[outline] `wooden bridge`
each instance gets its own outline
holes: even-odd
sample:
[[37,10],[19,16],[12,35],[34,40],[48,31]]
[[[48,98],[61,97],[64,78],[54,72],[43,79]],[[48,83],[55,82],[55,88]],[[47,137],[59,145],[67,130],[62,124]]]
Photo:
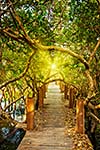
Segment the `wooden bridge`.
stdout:
[[47,96],[45,97],[47,97],[44,102],[44,106],[39,119],[40,123],[40,127],[36,129],[38,130],[27,131],[25,136],[19,146],[17,150],[26,150],[24,149],[31,150],[72,150],[73,146],[73,142],[71,137],[67,134],[66,133],[66,121],[65,123],[66,118],[67,108],[65,108],[63,100],[63,95],[60,91],[59,87],[53,83],[48,87]]
[[[76,94],[73,87],[68,87],[61,82],[50,82],[48,86],[42,85],[38,90],[36,99],[35,101],[35,97],[26,98],[24,107],[26,113],[21,115],[23,115],[27,117],[25,119],[28,123],[24,123],[24,117],[20,115],[18,116],[12,116],[14,119],[19,121],[19,122],[16,127],[20,128],[20,127],[25,129],[26,130],[26,134],[17,148],[17,150],[26,150],[24,149],[31,150],[79,150],[79,147],[80,148],[80,150],[93,150],[91,145],[90,147],[90,142],[85,134],[83,134],[85,130],[84,129],[84,104],[82,98],[81,100],[77,100],[77,105],[76,109],[75,108],[75,99],[76,101],[75,94]],[[17,101],[21,99],[16,99],[18,100],[12,101],[13,102],[7,101],[9,102],[8,107],[5,100],[4,106],[6,111],[7,109],[10,113],[10,108],[9,106],[16,106],[13,110],[15,111],[13,112],[17,112],[17,102]],[[3,101],[5,97],[5,93],[4,93],[2,98],[1,101]],[[77,135],[76,131],[81,134],[82,132],[82,136]],[[75,114],[73,110],[77,110]],[[81,145],[82,144],[83,149],[81,149]],[[3,92],[6,92],[5,89]],[[38,109],[35,107],[38,106]],[[18,103],[21,104],[23,103]]]
[[[33,130],[29,131],[29,130],[27,131],[25,136],[19,146],[17,150],[26,150],[24,149],[31,150],[76,150],[72,136],[69,132],[69,131],[72,127],[72,121],[74,124],[74,119],[69,122],[71,117],[69,111],[70,111],[67,101],[65,105],[64,98],[64,96],[60,91],[59,87],[56,85],[52,83],[49,87],[47,93],[46,98],[44,102],[44,106],[42,110],[40,110],[40,113],[38,118],[39,120],[36,119],[37,122],[39,122],[37,127]],[[92,150],[92,148],[88,149],[91,150]],[[81,149],[83,150],[85,148]],[[75,117],[74,115],[73,118]]]

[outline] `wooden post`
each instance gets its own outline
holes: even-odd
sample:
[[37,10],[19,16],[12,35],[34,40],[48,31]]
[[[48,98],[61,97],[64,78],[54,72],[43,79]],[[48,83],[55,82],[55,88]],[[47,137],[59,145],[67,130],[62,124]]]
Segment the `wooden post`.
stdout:
[[1,116],[2,108],[1,104],[2,100],[2,94],[0,94],[0,114]]
[[73,88],[70,88],[69,95],[69,108],[73,108],[73,104],[74,106],[73,101]]
[[47,89],[46,85],[44,85],[44,98],[46,98],[46,93]]
[[45,84],[41,87],[42,89],[43,98],[45,98],[46,89]]
[[68,88],[66,84],[65,86],[64,93],[64,99],[68,99],[68,94],[67,96],[68,92]]
[[26,100],[26,112],[27,126],[28,131],[29,130],[33,130],[34,128],[34,98],[32,98],[28,97]]
[[77,99],[76,110],[76,132],[84,134],[83,133],[85,132],[84,125],[84,112],[85,114],[84,110],[85,112],[84,105],[84,100],[80,99],[78,101]]
[[39,108],[42,108],[43,106],[43,98],[44,100],[43,93],[43,88],[41,86],[39,89]]
[[64,90],[64,86],[65,87],[63,83],[61,81],[60,83],[60,89],[63,94]]

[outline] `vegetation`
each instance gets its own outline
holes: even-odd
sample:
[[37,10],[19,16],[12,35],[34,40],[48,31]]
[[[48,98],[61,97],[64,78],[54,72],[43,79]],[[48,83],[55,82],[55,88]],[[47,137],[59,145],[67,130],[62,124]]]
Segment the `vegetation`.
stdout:
[[[10,100],[10,102],[19,100],[20,96],[24,98],[28,95],[33,95],[37,93],[37,89],[44,83],[46,83],[52,80],[61,79],[67,84],[70,83],[78,88],[78,91],[80,95],[84,100],[90,115],[98,122],[100,122],[99,116],[97,112],[100,107],[100,51],[99,53],[100,47],[100,0],[58,0],[40,0],[42,1],[36,0],[32,1],[22,0],[17,1],[9,0],[2,0],[1,3],[1,13],[0,11],[1,23],[0,30],[1,34],[0,45],[1,43],[0,54],[0,89],[3,94],[4,99]],[[53,63],[55,67],[51,68]]]

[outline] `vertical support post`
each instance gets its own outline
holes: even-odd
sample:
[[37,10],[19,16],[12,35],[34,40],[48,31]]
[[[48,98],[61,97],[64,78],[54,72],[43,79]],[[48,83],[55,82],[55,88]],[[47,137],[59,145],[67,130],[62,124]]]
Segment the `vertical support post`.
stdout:
[[85,132],[84,125],[84,116],[85,112],[84,105],[84,100],[80,99],[77,100],[76,109],[76,132],[84,134],[83,133]]
[[26,112],[27,126],[28,131],[29,130],[33,130],[34,128],[34,98],[32,98],[28,97],[26,100]]
[[43,88],[41,86],[39,89],[39,108],[42,108],[43,106],[43,98],[44,100],[43,93]]
[[68,97],[67,92],[68,94],[68,89],[67,85],[65,85],[64,94],[64,99],[67,99]]
[[71,86],[69,93],[69,98],[70,96],[69,101],[69,108],[73,108],[73,88]]
[[65,87],[63,83],[61,82],[60,81],[60,86],[61,92],[64,92],[64,87]]
[[0,93],[0,116],[1,114],[2,110],[1,101],[2,103],[3,93]]
[[47,89],[45,83],[44,85],[44,98],[46,98],[46,93]]
[[41,86],[42,90],[43,98],[45,97],[45,93],[46,89],[44,83],[42,87]]
[[1,116],[2,109],[1,104],[2,98],[0,98],[0,114]]

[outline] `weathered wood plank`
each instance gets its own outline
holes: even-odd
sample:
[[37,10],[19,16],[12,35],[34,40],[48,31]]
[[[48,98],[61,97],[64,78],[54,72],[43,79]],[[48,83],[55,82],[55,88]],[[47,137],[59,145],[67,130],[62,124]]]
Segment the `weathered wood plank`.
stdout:
[[43,110],[41,116],[42,121],[42,125],[41,129],[34,130],[30,132],[31,131],[27,131],[25,136],[18,148],[18,150],[26,150],[24,149],[31,150],[72,150],[73,144],[71,137],[67,136],[65,130],[66,132],[65,125],[66,111],[64,105],[62,101],[62,95],[59,91],[59,89],[56,85],[54,86],[53,84],[53,88],[48,90],[47,97],[47,99],[45,99],[44,104]]

